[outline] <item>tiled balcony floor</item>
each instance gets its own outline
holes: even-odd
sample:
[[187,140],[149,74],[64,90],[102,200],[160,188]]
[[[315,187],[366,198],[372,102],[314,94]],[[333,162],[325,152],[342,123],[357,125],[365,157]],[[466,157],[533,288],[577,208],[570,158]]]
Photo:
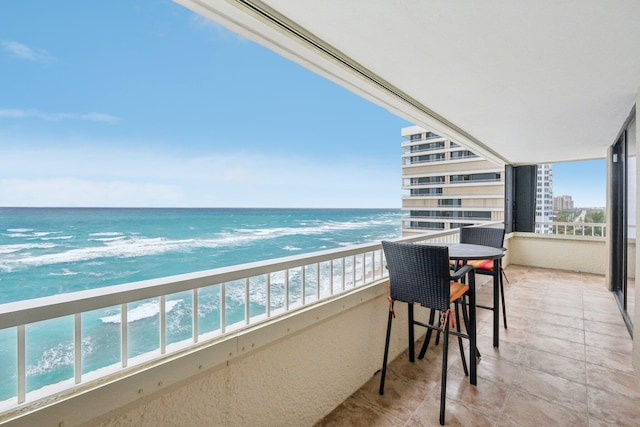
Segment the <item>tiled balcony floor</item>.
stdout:
[[[509,329],[500,329],[500,349],[492,348],[491,312],[478,309],[478,345],[482,358],[478,365],[478,385],[472,387],[463,373],[456,341],[452,341],[449,350],[449,366],[447,388],[446,425],[491,426],[638,426],[640,421],[640,379],[634,375],[631,363],[632,343],[613,296],[607,289],[602,276],[515,266],[509,266],[506,271],[511,284],[504,283]],[[441,348],[431,345],[425,359],[410,363],[405,352],[388,366],[384,397],[378,394],[379,373],[316,426],[421,426],[438,425],[440,386]],[[491,301],[491,284],[485,282],[487,276],[480,276],[483,284],[478,291],[479,302]],[[379,344],[382,359],[383,343]]]

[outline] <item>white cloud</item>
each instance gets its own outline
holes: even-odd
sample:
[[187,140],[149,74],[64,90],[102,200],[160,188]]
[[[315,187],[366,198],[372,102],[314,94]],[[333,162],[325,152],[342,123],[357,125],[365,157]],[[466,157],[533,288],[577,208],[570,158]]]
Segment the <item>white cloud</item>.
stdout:
[[111,124],[115,124],[119,122],[120,118],[109,114],[93,112],[87,113],[48,113],[35,110],[13,109],[0,109],[0,119],[27,119],[34,118],[49,121],[56,121],[69,120],[86,121],[101,122]]
[[139,183],[120,181],[93,181],[84,179],[66,178],[56,178],[52,179],[0,179],[0,206],[13,206],[34,207],[39,206],[60,207],[158,207],[173,206],[177,203],[184,202],[181,190],[178,186],[159,183]]
[[225,41],[246,42],[247,39],[234,32],[229,30],[213,21],[210,20],[198,14],[192,14],[189,21],[191,26],[197,29],[205,31],[213,41]]
[[368,164],[354,164],[347,159],[337,160],[330,164],[322,164],[306,158],[274,156],[256,153],[241,152],[230,154],[203,153],[198,157],[166,152],[137,147],[95,150],[89,142],[84,147],[29,150],[20,148],[0,149],[0,206],[125,206],[150,207],[400,207],[400,170],[384,170]]
[[45,50],[31,48],[28,46],[18,42],[12,41],[1,42],[2,49],[17,58],[35,62],[46,63],[52,62],[55,58]]

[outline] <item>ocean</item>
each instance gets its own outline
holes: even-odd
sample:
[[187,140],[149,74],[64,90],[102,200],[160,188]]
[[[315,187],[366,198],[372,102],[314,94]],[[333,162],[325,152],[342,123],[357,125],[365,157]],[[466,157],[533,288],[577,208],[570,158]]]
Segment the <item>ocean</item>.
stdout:
[[[0,304],[4,303],[197,271],[396,238],[401,236],[401,211],[396,209],[274,209],[218,208],[214,209],[78,208],[0,208]],[[73,377],[73,353],[72,318],[62,318],[27,326],[27,391]],[[111,308],[83,314],[83,331],[87,332],[82,348],[84,373],[111,365],[119,359],[119,314]],[[157,341],[144,339],[144,330],[158,322],[157,304],[146,300],[130,310],[128,318],[132,334],[130,354],[142,354],[158,345]],[[16,329],[0,330],[0,402],[16,396]],[[188,323],[191,315],[186,298],[167,301],[166,311],[171,311],[173,321],[168,325],[176,340],[189,333],[180,326]]]

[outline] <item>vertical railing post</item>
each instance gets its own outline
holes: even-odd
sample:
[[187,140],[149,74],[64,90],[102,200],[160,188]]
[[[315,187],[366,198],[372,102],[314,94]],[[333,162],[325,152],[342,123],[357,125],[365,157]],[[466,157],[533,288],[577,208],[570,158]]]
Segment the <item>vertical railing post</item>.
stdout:
[[302,290],[302,305],[305,306],[306,304],[306,265],[303,265],[301,270],[302,276],[302,280],[301,284]]
[[271,316],[271,273],[267,273],[266,276],[266,312],[267,318],[270,318]]
[[284,272],[285,288],[285,311],[288,311],[289,309],[290,292],[289,291],[289,276],[290,270],[285,268]]
[[250,322],[250,293],[249,278],[245,278],[245,323],[247,326]]
[[376,259],[377,251],[373,250],[372,251],[372,280],[375,280],[376,278],[376,271],[377,273],[376,264]]
[[125,369],[128,365],[128,322],[127,303],[121,304],[121,366]]
[[82,340],[81,317],[81,313],[76,313],[74,316],[74,374],[75,384],[79,384],[81,382],[82,368]]
[[352,287],[355,288],[356,286],[356,277],[357,261],[355,253],[352,257]]
[[192,291],[192,320],[193,340],[194,344],[198,342],[199,332],[199,309],[198,292],[198,288],[194,288]]
[[334,293],[334,261],[332,258],[329,262],[329,270],[330,290],[330,295],[333,295]]
[[316,291],[317,299],[315,300],[319,301],[320,299],[321,293],[320,274],[320,262],[316,263]]
[[17,328],[17,396],[18,405],[24,403],[26,399],[26,325],[19,325]]
[[226,295],[225,284],[224,282],[220,284],[220,317],[221,333],[225,333],[226,329]]
[[166,326],[166,295],[161,295],[159,299],[159,326],[160,348],[160,354],[166,354],[166,347],[167,343],[166,334],[167,329]]

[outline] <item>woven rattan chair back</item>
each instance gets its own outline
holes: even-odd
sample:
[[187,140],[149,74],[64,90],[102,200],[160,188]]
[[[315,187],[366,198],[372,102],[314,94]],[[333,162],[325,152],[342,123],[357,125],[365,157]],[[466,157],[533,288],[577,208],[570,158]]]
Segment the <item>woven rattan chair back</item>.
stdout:
[[[505,230],[502,228],[476,227],[464,227],[460,229],[460,243],[475,244],[500,248],[504,248],[504,242]],[[469,264],[474,265],[478,274],[490,275],[496,277],[499,282],[499,291],[502,304],[503,320],[505,330],[507,327],[507,322],[506,309],[503,278],[507,279],[501,264],[498,272],[494,268],[494,262],[500,263],[500,261],[485,261],[479,260],[477,261],[470,261]],[[478,304],[478,307],[493,310],[498,309],[496,308]]]
[[505,229],[501,228],[477,227],[464,227],[460,229],[460,243],[476,244],[498,248],[502,248],[504,244]]
[[425,307],[443,311],[448,309],[450,304],[450,277],[448,247],[418,245],[409,243],[401,243],[382,241],[390,282],[390,295],[393,300],[409,303],[418,303]]

